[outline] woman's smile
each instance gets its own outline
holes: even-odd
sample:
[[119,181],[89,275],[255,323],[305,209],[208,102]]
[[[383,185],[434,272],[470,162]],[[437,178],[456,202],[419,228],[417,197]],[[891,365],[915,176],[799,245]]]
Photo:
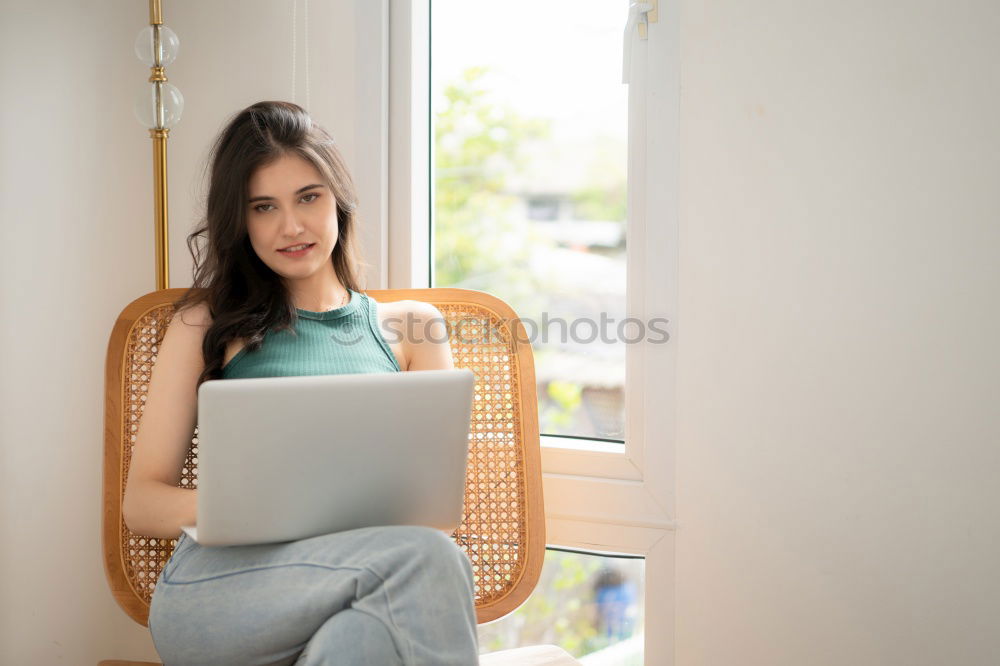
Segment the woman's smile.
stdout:
[[289,257],[301,257],[306,255],[315,245],[315,243],[309,244],[301,244],[278,250],[283,255]]

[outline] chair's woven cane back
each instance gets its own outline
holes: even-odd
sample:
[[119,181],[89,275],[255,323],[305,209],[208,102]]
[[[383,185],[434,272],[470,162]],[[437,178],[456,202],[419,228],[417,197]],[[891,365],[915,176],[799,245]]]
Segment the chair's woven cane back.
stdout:
[[[434,304],[447,320],[454,366],[473,370],[475,380],[463,522],[452,536],[470,558],[476,580],[476,606],[479,623],[493,620],[513,610],[529,595],[538,579],[544,555],[544,526],[534,369],[531,350],[516,314],[503,301],[482,292],[448,288],[400,290],[371,290],[366,293],[380,303],[412,299]],[[159,573],[171,554],[177,539],[150,538],[132,533],[122,519],[121,507],[132,451],[157,350],[173,314],[173,304],[186,290],[170,289],[148,293],[129,304],[117,319],[110,339],[106,364],[103,542],[106,574],[116,600],[133,619],[146,625],[149,604]],[[197,427],[181,474],[180,487],[197,488]]]

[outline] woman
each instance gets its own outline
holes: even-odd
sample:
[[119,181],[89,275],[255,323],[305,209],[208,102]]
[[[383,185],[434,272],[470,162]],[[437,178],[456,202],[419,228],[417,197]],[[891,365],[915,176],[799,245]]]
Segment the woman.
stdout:
[[[211,664],[399,664],[468,665],[478,663],[472,573],[468,558],[444,533],[431,528],[403,526],[358,529],[286,543],[204,548],[182,533],[179,527],[195,523],[197,490],[177,488],[196,418],[197,387],[207,379],[438,369],[453,368],[441,313],[431,305],[413,301],[379,304],[359,291],[354,186],[333,140],[298,105],[263,101],[240,111],[214,143],[205,223],[187,239],[195,261],[195,290],[185,292],[161,343],[135,445],[123,505],[124,521],[136,533],[159,538],[180,538],[155,587],[148,620],[154,643],[166,665]],[[380,331],[388,320],[403,321],[425,335],[386,342]],[[204,261],[192,243],[201,236],[206,240]]]

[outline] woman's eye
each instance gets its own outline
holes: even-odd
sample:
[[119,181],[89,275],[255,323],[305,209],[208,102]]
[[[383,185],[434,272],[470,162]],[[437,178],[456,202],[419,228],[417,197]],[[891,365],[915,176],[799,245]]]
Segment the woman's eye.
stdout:
[[[267,203],[263,203],[257,205],[253,207],[253,210],[261,213],[266,212],[270,209],[274,208],[273,204]],[[304,201],[307,199],[306,203],[310,203],[321,196],[317,193],[309,193],[300,198]]]

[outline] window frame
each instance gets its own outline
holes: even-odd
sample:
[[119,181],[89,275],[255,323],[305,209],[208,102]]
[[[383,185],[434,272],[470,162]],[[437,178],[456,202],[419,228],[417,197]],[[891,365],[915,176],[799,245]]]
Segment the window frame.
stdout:
[[[645,663],[673,664],[674,602],[673,559],[676,528],[674,496],[677,275],[678,271],[679,37],[676,5],[659,3],[657,21],[648,25],[646,39],[633,41],[629,94],[628,210],[626,238],[627,284],[627,315],[647,322],[654,317],[666,318],[670,338],[666,344],[635,343],[626,348],[626,436],[624,445],[592,440],[541,436],[547,544],[587,550],[636,554],[645,556]],[[384,85],[365,85],[366,100],[359,102],[359,119],[388,108],[388,119],[383,128],[386,151],[378,151],[376,159],[387,160],[378,171],[386,176],[387,225],[381,232],[388,259],[376,273],[378,288],[424,288],[430,285],[432,187],[428,187],[431,173],[430,60],[430,0],[379,0],[366,11],[370,23],[376,15],[387,28],[387,45],[374,40],[359,46],[358,58],[388,58],[388,66],[367,68],[385,75]],[[629,2],[621,0],[624,28]]]

